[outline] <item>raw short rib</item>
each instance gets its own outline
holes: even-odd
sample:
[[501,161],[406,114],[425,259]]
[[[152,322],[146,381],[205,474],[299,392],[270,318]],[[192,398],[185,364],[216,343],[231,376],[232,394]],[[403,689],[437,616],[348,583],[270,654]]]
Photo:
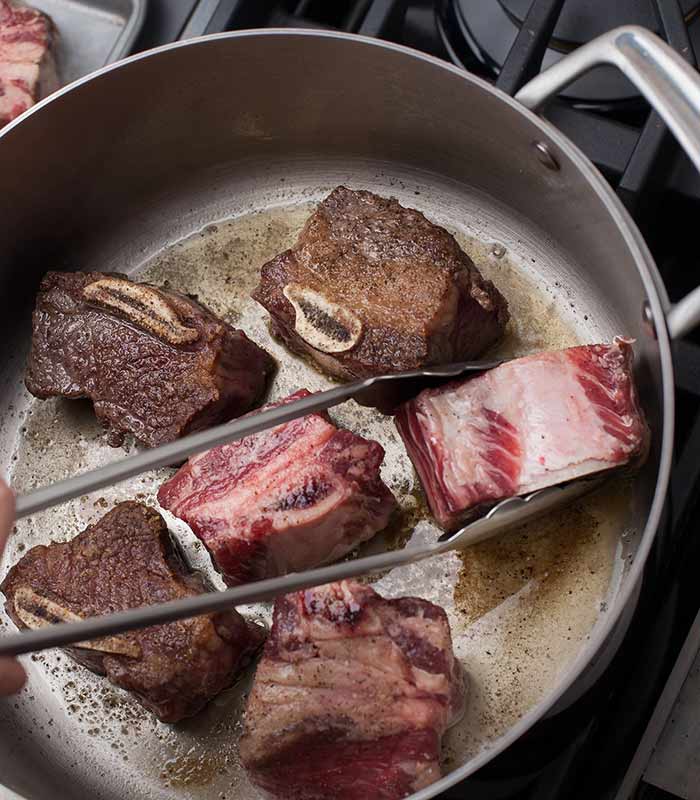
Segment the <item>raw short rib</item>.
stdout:
[[[396,506],[396,500],[381,479],[379,470],[384,456],[383,448],[377,443],[336,427],[325,414],[312,414],[193,457],[157,492],[160,505],[187,523],[208,548],[217,567],[230,585],[315,567],[336,560],[385,527]],[[287,402],[310,394],[302,389],[281,402]]]
[[248,703],[239,753],[252,781],[272,797],[288,800],[399,800],[440,778],[439,760],[442,734],[463,712],[465,693],[463,672],[453,653],[449,624],[443,609],[424,600],[410,597],[385,600],[367,585],[346,581],[280,597],[275,604],[272,631],[259,664]]
[[637,396],[632,373],[633,351],[629,342],[617,338],[613,343],[582,346],[520,358],[463,382],[425,391],[401,407],[395,421],[426,492],[432,513],[444,528],[452,529],[468,516],[500,499],[525,493],[638,460],[646,453],[649,433]]
[[57,35],[50,18],[34,8],[12,0],[0,0],[0,128],[17,117],[41,99],[57,89],[59,85],[52,49]]
[[345,378],[364,377],[477,357],[502,336],[509,317],[505,299],[490,281],[485,280],[451,234],[428,220],[422,213],[366,191],[354,191],[340,186],[321,202],[302,230],[295,245],[263,266],[260,283],[252,296],[271,313],[273,332],[292,350],[313,358],[326,373]]
[[[12,568],[0,587],[6,598],[5,609],[19,628],[40,627],[42,621],[69,621],[197,595],[208,589],[199,575],[187,567],[161,516],[153,509],[134,502],[123,502],[71,541],[34,547]],[[264,640],[264,631],[232,609],[81,644],[68,649],[74,659],[119,687],[133,693],[139,702],[164,722],[175,722],[198,712],[207,702],[233,683],[240,670],[247,664]]]
[[49,272],[42,281],[33,316],[33,335],[26,379],[27,390],[39,398],[58,396],[72,398],[89,397],[93,402],[96,414],[110,432],[109,443],[118,446],[128,432],[146,446],[155,446],[245,413],[261,400],[274,363],[266,352],[191,297],[143,283],[132,282],[123,275],[79,272],[71,273]]

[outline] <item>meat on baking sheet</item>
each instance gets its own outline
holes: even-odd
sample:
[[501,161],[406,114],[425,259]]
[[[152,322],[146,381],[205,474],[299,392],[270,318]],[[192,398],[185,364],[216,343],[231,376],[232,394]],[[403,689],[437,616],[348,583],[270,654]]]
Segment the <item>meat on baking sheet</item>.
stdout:
[[0,0],[0,128],[19,116],[39,100],[58,89],[59,85],[53,52],[56,38],[56,31],[50,18],[38,10],[14,0]]

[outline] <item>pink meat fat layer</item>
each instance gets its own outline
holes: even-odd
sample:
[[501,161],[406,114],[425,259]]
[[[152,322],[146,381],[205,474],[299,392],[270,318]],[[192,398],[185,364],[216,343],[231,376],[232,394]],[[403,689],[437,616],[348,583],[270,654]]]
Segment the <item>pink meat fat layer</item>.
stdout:
[[32,8],[4,0],[0,0],[0,127],[18,116],[33,105],[41,95],[57,89],[57,80],[50,50],[53,34],[51,22],[44,14]]
[[331,796],[343,800],[398,800],[440,778],[440,740],[446,728],[461,716],[466,695],[461,667],[454,657],[448,621],[443,609],[419,598],[384,599],[367,586],[347,580],[277,599],[272,630],[249,697],[245,732],[241,742],[241,756],[254,783],[274,797],[297,800],[314,800]]
[[638,404],[632,376],[632,348],[627,342],[618,339],[612,344],[584,346],[517,359],[461,384],[426,391],[402,408],[396,422],[423,483],[434,515],[443,526],[451,528],[468,509],[506,497],[521,494],[626,463],[644,450],[648,432]]
[[[157,494],[160,504],[188,523],[196,535],[205,543],[226,580],[233,584],[312,567],[335,560],[385,527],[397,503],[378,475],[384,453],[380,445],[335,427],[325,415],[313,414],[192,458]],[[309,393],[304,391],[291,396],[288,401]]]

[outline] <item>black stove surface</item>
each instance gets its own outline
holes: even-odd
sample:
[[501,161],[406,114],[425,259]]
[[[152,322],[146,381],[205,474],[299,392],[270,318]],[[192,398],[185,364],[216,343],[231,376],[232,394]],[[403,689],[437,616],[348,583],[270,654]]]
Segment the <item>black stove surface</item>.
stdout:
[[[660,534],[649,562],[637,612],[620,650],[600,680],[579,701],[555,717],[545,720],[475,775],[447,792],[445,798],[528,800],[622,800],[617,793],[700,604],[700,586],[694,573],[700,560],[700,539],[693,535],[700,521],[696,499],[700,480],[700,337],[697,333],[675,344],[677,379],[677,463],[673,475],[668,526]],[[136,49],[144,49],[182,38],[247,27],[325,27],[393,40],[452,61],[492,81],[511,94],[545,66],[588,39],[619,24],[634,22],[656,31],[694,64],[700,54],[700,0],[401,0],[150,0],[148,16]],[[547,116],[597,164],[635,217],[661,271],[671,299],[676,301],[698,284],[696,227],[700,206],[700,178],[637,92],[614,72],[604,71],[578,83],[548,107]],[[640,781],[632,797],[673,798]]]

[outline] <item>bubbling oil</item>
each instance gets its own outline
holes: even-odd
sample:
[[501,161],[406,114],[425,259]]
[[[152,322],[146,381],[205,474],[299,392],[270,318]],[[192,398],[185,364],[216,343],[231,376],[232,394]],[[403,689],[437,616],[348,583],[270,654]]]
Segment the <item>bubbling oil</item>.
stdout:
[[[620,538],[627,521],[630,492],[625,481],[616,481],[574,506],[459,554],[450,554],[384,574],[374,586],[386,596],[416,595],[441,605],[449,615],[455,650],[469,678],[470,694],[465,717],[447,733],[444,750],[445,768],[454,767],[487,747],[556,686],[558,678],[579,653],[614,589]],[[85,758],[113,771],[128,788],[132,775],[138,775],[138,793],[160,798],[258,797],[241,768],[235,748],[250,674],[193,720],[175,727],[161,725],[131,699],[59,655],[43,654],[30,663],[31,682],[48,682],[62,711],[65,741],[79,742]],[[200,301],[271,353],[279,365],[270,398],[282,397],[302,387],[315,391],[327,388],[331,382],[309,363],[292,355],[270,335],[266,312],[249,297],[263,263],[291,245],[313,206],[307,203],[252,213],[211,226],[161,252],[131,277],[197,295]],[[124,456],[124,451],[108,448],[87,404],[51,399],[32,402],[13,463],[12,482],[20,492]],[[512,318],[497,355],[509,356],[579,344],[581,338],[566,321],[557,293],[534,279],[503,247],[455,232],[462,246],[509,300]],[[430,518],[418,480],[391,419],[350,402],[331,413],[338,423],[381,443],[386,453],[382,476],[399,500],[400,511],[384,541],[390,546],[433,540],[440,534]],[[29,546],[70,538],[123,499],[136,498],[157,507],[156,490],[171,471],[159,470],[77,499],[39,517],[20,520],[7,561],[15,562]],[[222,586],[201,546],[186,525],[163,513],[194,565]],[[270,607],[262,604],[243,611],[269,622]]]

